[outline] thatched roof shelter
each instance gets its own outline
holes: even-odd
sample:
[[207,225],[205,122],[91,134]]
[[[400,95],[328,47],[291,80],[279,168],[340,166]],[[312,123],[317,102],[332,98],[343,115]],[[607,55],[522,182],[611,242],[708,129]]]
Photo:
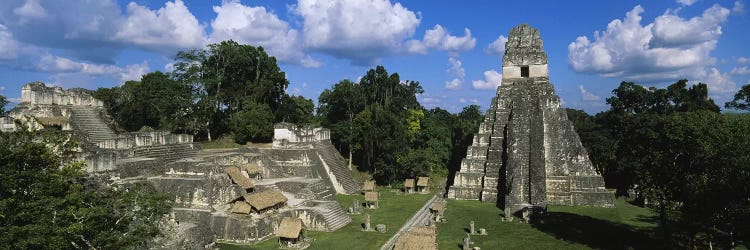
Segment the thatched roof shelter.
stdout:
[[264,191],[247,194],[243,196],[246,202],[252,206],[256,211],[260,211],[280,204],[286,203],[288,200],[282,193],[274,189],[269,189]]
[[415,180],[413,179],[406,179],[404,185],[405,188],[414,188]]
[[429,182],[429,177],[418,177],[417,184],[418,187],[424,187],[428,186]]
[[250,175],[260,174],[261,173],[261,169],[260,168],[257,164],[253,163],[247,163],[242,166],[243,171],[244,170]]
[[292,217],[284,217],[281,222],[277,230],[276,231],[276,235],[281,238],[295,239],[299,237],[302,230],[302,221],[300,218]]
[[235,201],[231,207],[231,212],[234,213],[245,214],[250,214],[248,213],[252,212],[252,206],[244,201],[240,201]]
[[363,186],[363,190],[368,191],[374,191],[375,189],[376,184],[375,181],[365,181]]
[[254,185],[250,179],[243,174],[242,173],[240,169],[236,167],[228,167],[224,169],[227,174],[228,174],[232,181],[234,183],[245,189],[253,189]]
[[372,202],[377,202],[378,200],[378,192],[366,192],[365,195],[365,201]]
[[435,227],[414,227],[404,234],[398,238],[393,249],[398,250],[437,250],[437,232]]

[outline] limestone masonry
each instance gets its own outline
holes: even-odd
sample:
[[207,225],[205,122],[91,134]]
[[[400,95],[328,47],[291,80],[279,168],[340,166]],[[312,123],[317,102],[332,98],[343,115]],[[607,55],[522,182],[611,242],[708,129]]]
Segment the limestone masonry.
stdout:
[[471,200],[480,200],[484,202],[496,202],[505,209],[506,216],[517,213],[527,207],[545,207],[549,204],[572,205],[613,206],[612,195],[605,189],[603,178],[595,171],[579,138],[549,80],[546,55],[538,29],[522,24],[510,30],[503,60],[503,74],[502,81],[479,129],[461,164],[461,169],[456,174],[453,185],[449,189],[448,197],[452,199]]
[[[319,128],[305,128],[283,123],[275,125],[273,144],[265,147],[243,147],[235,149],[200,150],[192,135],[174,134],[162,131],[115,133],[109,126],[112,122],[102,104],[85,89],[64,90],[58,87],[49,87],[39,81],[22,86],[22,102],[11,110],[8,117],[0,117],[0,127],[5,131],[17,130],[16,120],[30,129],[55,127],[79,139],[80,147],[73,159],[85,161],[90,173],[100,179],[115,185],[134,182],[150,182],[160,191],[175,195],[175,204],[170,215],[171,220],[163,227],[168,234],[153,247],[175,249],[200,249],[216,240],[244,243],[254,242],[273,237],[284,217],[299,218],[308,230],[335,231],[352,221],[335,199],[336,193],[349,194],[358,192],[360,188],[354,179],[344,159],[330,143],[330,130]],[[278,201],[268,205],[257,205],[257,201],[268,203],[268,196]]]

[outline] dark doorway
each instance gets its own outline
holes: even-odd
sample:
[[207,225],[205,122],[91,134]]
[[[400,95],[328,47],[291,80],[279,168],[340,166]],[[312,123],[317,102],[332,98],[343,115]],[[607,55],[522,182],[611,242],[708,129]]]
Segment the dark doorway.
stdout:
[[529,77],[529,66],[521,66],[521,77]]

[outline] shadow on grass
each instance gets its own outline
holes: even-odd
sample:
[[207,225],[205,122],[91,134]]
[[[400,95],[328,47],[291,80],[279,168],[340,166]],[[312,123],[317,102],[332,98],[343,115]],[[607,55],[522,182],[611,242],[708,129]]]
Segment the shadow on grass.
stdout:
[[538,221],[532,224],[533,227],[543,232],[562,240],[583,244],[592,248],[603,249],[646,249],[661,248],[661,243],[650,236],[650,231],[634,229],[628,226],[594,218],[570,213],[558,212],[549,212]]

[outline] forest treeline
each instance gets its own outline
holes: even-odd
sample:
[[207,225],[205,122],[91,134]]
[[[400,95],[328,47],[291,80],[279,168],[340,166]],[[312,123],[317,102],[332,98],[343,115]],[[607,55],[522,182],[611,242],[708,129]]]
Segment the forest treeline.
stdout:
[[606,99],[609,109],[592,116],[580,110],[567,109],[568,117],[573,123],[597,171],[602,174],[608,187],[616,189],[618,195],[635,194],[638,202],[655,208],[659,215],[661,229],[666,240],[683,247],[706,248],[710,242],[726,247],[739,240],[747,241],[750,236],[750,176],[750,115],[746,113],[750,108],[750,85],[745,85],[725,107],[744,112],[720,114],[720,109],[708,95],[707,85],[700,83],[687,87],[687,80],[681,80],[665,88],[647,88],[631,82],[622,82],[619,87],[612,91],[613,96]]

